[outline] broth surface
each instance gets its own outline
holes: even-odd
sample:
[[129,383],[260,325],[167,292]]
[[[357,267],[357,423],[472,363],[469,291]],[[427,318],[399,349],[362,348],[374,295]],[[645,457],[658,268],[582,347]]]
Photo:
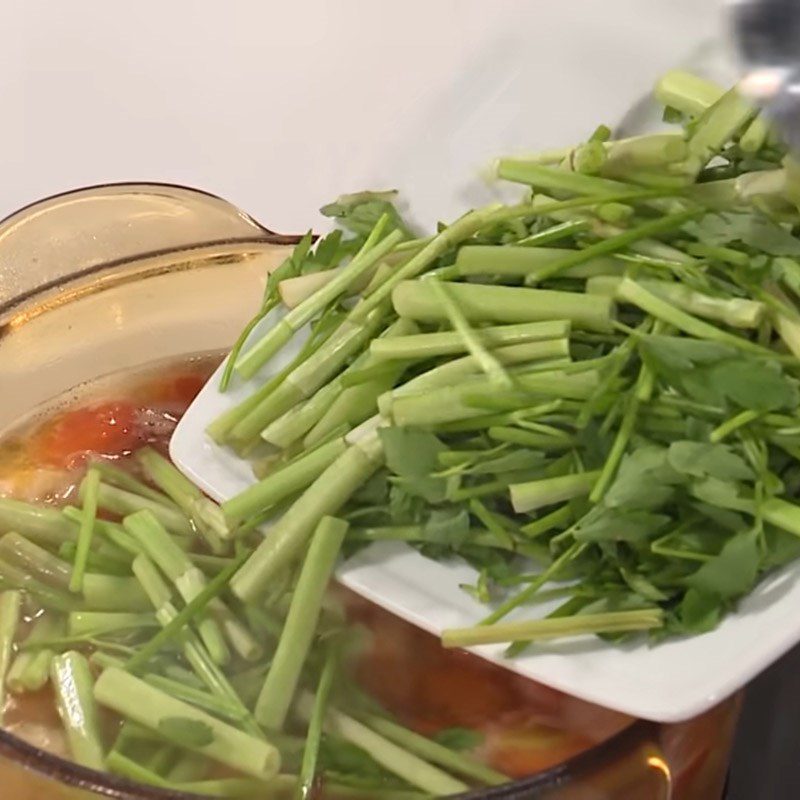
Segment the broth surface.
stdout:
[[[512,779],[547,769],[613,736],[631,723],[631,718],[581,701],[528,680],[463,651],[442,649],[438,639],[337,585],[330,590],[345,609],[349,622],[369,631],[353,667],[352,679],[402,723],[428,737],[463,728],[473,733],[472,753]],[[141,477],[131,455],[148,444],[166,454],[168,442],[177,421],[218,363],[218,356],[202,356],[175,363],[159,364],[135,374],[111,376],[76,390],[44,410],[36,410],[29,419],[0,439],[0,495],[59,506],[75,500],[76,489],[91,459],[105,459]],[[50,688],[35,693],[8,695],[5,712],[5,728],[36,745],[62,756],[68,755]]]

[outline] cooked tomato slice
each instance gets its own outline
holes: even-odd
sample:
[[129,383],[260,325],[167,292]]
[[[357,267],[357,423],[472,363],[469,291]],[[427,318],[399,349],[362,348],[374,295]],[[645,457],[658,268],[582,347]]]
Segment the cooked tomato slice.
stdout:
[[32,448],[36,457],[50,466],[72,466],[87,453],[112,456],[124,454],[134,446],[139,436],[136,405],[123,401],[111,401],[64,412],[47,423],[36,433]]

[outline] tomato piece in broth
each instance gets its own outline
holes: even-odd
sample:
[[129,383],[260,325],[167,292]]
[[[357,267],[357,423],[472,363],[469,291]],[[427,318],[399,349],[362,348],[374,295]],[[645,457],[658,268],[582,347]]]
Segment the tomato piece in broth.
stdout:
[[70,469],[82,466],[88,456],[115,457],[123,456],[148,442],[165,450],[176,421],[190,404],[208,379],[214,364],[199,364],[177,374],[159,375],[149,379],[129,393],[127,399],[112,399],[66,410],[50,419],[34,431],[28,446],[29,459],[37,464],[51,468]]
[[74,466],[84,460],[87,455],[120,456],[134,448],[139,438],[138,409],[133,403],[120,400],[113,400],[64,412],[43,425],[35,434],[31,447],[34,458],[49,466],[66,468]]

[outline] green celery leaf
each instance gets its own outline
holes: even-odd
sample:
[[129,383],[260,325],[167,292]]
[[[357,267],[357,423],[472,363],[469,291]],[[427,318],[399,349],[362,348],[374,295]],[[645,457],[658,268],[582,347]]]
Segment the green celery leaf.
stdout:
[[436,436],[431,433],[414,429],[397,427],[380,428],[379,432],[386,454],[386,463],[392,472],[402,477],[421,477],[428,476],[437,469],[439,453],[448,449]]
[[675,486],[684,480],[671,466],[668,462],[666,449],[654,446],[644,446],[625,456],[621,463],[616,477],[605,496],[604,502],[607,507],[634,510],[652,509],[662,507],[673,495]]
[[402,484],[407,493],[421,497],[433,503],[440,502],[444,499],[446,492],[446,480],[430,476],[438,467],[438,454],[448,449],[434,434],[414,429],[395,427],[386,427],[379,430],[386,454],[386,462],[389,470],[403,479]]
[[480,732],[472,729],[457,727],[451,727],[439,731],[432,737],[435,741],[444,746],[457,751],[466,751],[473,750],[483,743],[484,737]]
[[410,237],[414,235],[403,220],[394,204],[398,194],[396,191],[376,192],[365,191],[359,193],[340,196],[337,200],[324,206],[320,210],[323,215],[337,219],[342,226],[358,237],[366,237],[372,230],[380,217],[386,212],[389,216],[389,223],[386,227],[385,234],[397,228]]
[[264,301],[277,292],[278,285],[282,280],[300,275],[304,264],[308,256],[314,240],[313,232],[309,230],[297,244],[290,255],[275,269],[270,272],[265,288]]
[[632,610],[638,610],[652,607],[651,603],[643,602],[642,598],[636,593],[629,591],[627,585],[619,584],[618,588],[607,588],[605,595],[584,605],[580,610],[576,612],[576,616]]
[[784,375],[779,363],[742,355],[729,346],[687,338],[649,335],[641,338],[640,351],[645,363],[671,385],[699,402],[721,407],[731,403],[741,408],[764,412],[783,408],[794,409],[798,403],[798,392],[796,384]]
[[632,590],[646,600],[657,602],[663,602],[670,597],[655,586],[643,576],[637,573],[622,567],[620,573],[623,579]]
[[724,530],[729,532],[736,533],[744,529],[747,525],[745,519],[742,515],[731,510],[700,502],[691,504],[694,508],[710,519],[717,525]]
[[763,216],[752,215],[749,230],[744,233],[742,241],[746,244],[755,249],[774,256],[795,256],[800,255],[800,239],[794,236],[784,227]]
[[650,334],[641,337],[639,347],[642,356],[646,363],[658,372],[680,371],[690,369],[697,365],[713,363],[726,358],[736,357],[739,353],[733,346],[691,338]]
[[[650,583],[666,592],[674,593],[682,596],[685,591],[684,579],[695,570],[698,562],[683,558],[672,559],[666,562],[662,557],[658,562],[662,567],[646,575]],[[680,544],[681,537],[677,536],[675,541]],[[670,537],[665,537],[660,541],[664,541]],[[698,552],[695,548],[693,552]]]
[[725,601],[742,595],[752,588],[758,575],[760,562],[757,529],[752,529],[733,536],[724,546],[720,554],[705,563],[686,581],[688,585],[704,595],[714,595]]
[[741,496],[741,488],[736,482],[723,480],[713,477],[707,477],[692,483],[690,489],[693,496],[709,505],[736,511],[748,511],[753,504]]
[[766,525],[765,532],[766,552],[763,557],[762,566],[764,570],[780,567],[800,557],[800,538],[783,530]]
[[572,531],[576,541],[589,542],[615,542],[622,541],[631,542],[646,541],[658,535],[671,520],[669,516],[641,510],[621,511],[606,509],[598,506],[597,513],[591,513],[578,522]]
[[381,470],[376,473],[364,484],[359,489],[354,495],[352,500],[357,502],[359,506],[369,505],[386,502],[388,497],[389,487],[386,470]]
[[467,544],[459,549],[459,556],[481,573],[485,575],[487,580],[495,583],[502,584],[516,577],[519,573],[513,564],[513,554],[505,551],[479,546],[471,546]]
[[754,477],[752,471],[743,459],[731,450],[727,445],[688,441],[676,441],[669,446],[667,458],[670,465],[676,472],[694,477],[713,477],[725,480],[748,480]]
[[685,224],[684,229],[703,243],[714,246],[741,243],[767,254],[778,256],[793,256],[800,255],[800,241],[784,227],[760,214],[731,212],[705,214],[701,219]]
[[424,536],[428,542],[456,547],[465,542],[469,535],[469,514],[466,508],[451,507],[453,508],[433,509],[423,527]]
[[576,439],[576,445],[581,453],[585,469],[592,470],[602,468],[608,456],[609,449],[613,440],[613,433],[605,433],[601,431],[600,426],[596,420],[592,419],[585,427],[577,432]]
[[749,224],[750,215],[729,213],[708,213],[698,220],[694,220],[684,225],[684,230],[705,244],[713,246],[724,246],[741,240]]
[[705,441],[709,440],[710,435],[715,427],[709,422],[697,417],[687,416],[685,419],[686,426],[685,430],[687,439]]
[[424,505],[420,497],[410,493],[405,489],[404,485],[399,485],[393,484],[389,490],[389,514],[390,518],[394,524],[412,524],[418,522],[424,513]]
[[698,402],[712,406],[727,408],[726,398],[717,383],[713,382],[710,376],[710,371],[715,369],[716,365],[706,367],[699,367],[688,370],[678,377],[668,378],[668,382],[687,396]]
[[400,479],[400,484],[409,495],[421,498],[433,504],[441,503],[447,496],[448,479],[436,477],[418,477],[416,478]]
[[723,610],[720,601],[716,596],[705,593],[691,587],[686,593],[678,608],[678,619],[677,632],[692,633],[696,634],[709,631],[716,627],[720,619]]
[[342,254],[340,250],[342,238],[342,231],[337,229],[318,241],[312,258],[309,259],[304,266],[304,272],[317,271],[328,269],[337,264],[341,258]]
[[491,600],[491,595],[489,585],[488,573],[485,568],[480,570],[476,584],[460,584],[459,587],[460,588],[475,599],[484,604],[488,604]]
[[742,408],[762,412],[796,408],[798,403],[798,388],[784,376],[778,364],[751,359],[740,359],[723,360],[708,371],[708,382],[719,392],[727,397]]
[[324,733],[320,743],[319,762],[320,766],[328,778],[333,780],[333,775],[346,777],[347,783],[352,785],[355,781],[359,781],[358,786],[365,782],[367,786],[385,785],[387,786],[398,785],[399,781],[393,775],[382,768],[367,752],[339,737]]

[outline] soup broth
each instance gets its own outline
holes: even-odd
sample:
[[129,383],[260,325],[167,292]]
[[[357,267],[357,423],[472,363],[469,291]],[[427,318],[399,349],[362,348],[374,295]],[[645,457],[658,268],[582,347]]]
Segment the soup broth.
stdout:
[[[485,767],[485,781],[460,774],[458,780],[470,787],[538,774],[611,739],[635,723],[623,715],[586,703],[522,678],[463,651],[443,649],[436,638],[335,584],[322,606],[332,628],[344,628],[345,670],[338,678],[337,708],[362,720],[376,716],[449,747],[458,757]],[[111,467],[142,483],[146,483],[135,454],[147,446],[164,455],[174,426],[218,362],[218,357],[203,356],[151,367],[135,374],[115,375],[79,389],[26,420],[0,440],[0,496],[55,509],[80,505],[79,488],[89,466]],[[714,752],[726,753],[735,711],[730,703],[693,722],[650,731],[629,759],[591,777],[596,793],[580,794],[575,786],[557,797],[624,797],[634,800],[655,797],[650,788],[666,780],[686,798],[711,798],[719,788],[722,769],[714,761]],[[236,772],[214,761],[188,757],[172,739],[163,745],[164,757],[144,747],[124,751],[142,753],[148,770],[139,776],[127,760],[108,761],[107,768],[127,777],[161,776],[165,785],[199,789],[215,779],[232,796],[285,796],[302,758],[303,727],[290,724],[276,740],[282,755],[281,782],[248,791]],[[329,733],[323,737],[320,759],[324,779],[317,784],[315,797],[417,797],[419,790],[353,745]],[[27,637],[48,617],[56,620],[64,615],[24,592],[22,623],[17,630],[11,664],[25,652],[75,650],[91,658],[93,677],[111,659],[124,660],[143,640],[134,633],[121,631],[71,639],[55,624],[49,646],[31,647]],[[37,746],[68,759],[74,756],[59,715],[51,679],[32,691],[13,681],[6,692],[2,719],[6,730]],[[233,657],[224,669],[246,705],[252,704],[263,679],[263,667]],[[136,738],[136,729],[108,711],[101,710],[100,733],[105,753],[121,748],[120,738]],[[194,562],[210,581],[227,561],[211,553],[198,536],[191,543]],[[112,550],[103,548],[104,539],[95,533],[89,560],[90,571],[110,562]],[[264,636],[270,620],[244,616],[254,637]],[[71,546],[49,548],[70,562]],[[98,518],[116,522],[120,516],[101,508]],[[169,675],[186,674],[187,664],[180,662]],[[0,518],[0,534],[9,534],[10,528]],[[278,618],[286,608],[277,606],[269,613]],[[118,574],[131,576],[124,564]]]

